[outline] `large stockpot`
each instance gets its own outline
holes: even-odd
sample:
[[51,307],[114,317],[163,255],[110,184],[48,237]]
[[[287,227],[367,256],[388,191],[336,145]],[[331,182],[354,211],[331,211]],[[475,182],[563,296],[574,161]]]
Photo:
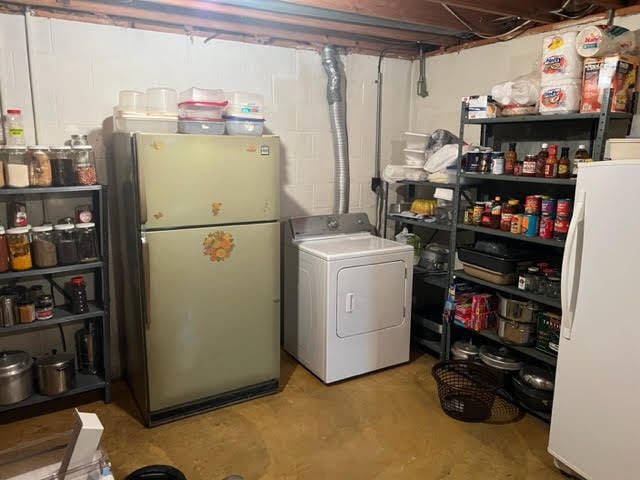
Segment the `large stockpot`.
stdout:
[[62,394],[74,388],[75,384],[75,356],[70,353],[60,353],[58,354],[46,355],[37,359],[35,362],[39,392],[44,395],[53,396]]
[[33,394],[34,387],[32,366],[33,362],[30,356],[25,351],[11,350],[0,352],[0,405],[8,405],[20,402]]
[[457,341],[452,345],[451,350],[452,357],[456,360],[463,360],[476,361],[478,360],[479,350],[478,346],[474,345],[469,342],[461,341]]
[[480,347],[479,356],[481,361],[493,369],[499,380],[502,387],[508,389],[511,385],[511,379],[525,364],[505,347],[495,347],[491,345],[484,345]]
[[502,317],[511,320],[523,323],[533,323],[537,322],[537,314],[540,310],[540,306],[536,303],[531,301],[522,301],[509,299],[498,294],[499,301],[498,304],[498,314]]

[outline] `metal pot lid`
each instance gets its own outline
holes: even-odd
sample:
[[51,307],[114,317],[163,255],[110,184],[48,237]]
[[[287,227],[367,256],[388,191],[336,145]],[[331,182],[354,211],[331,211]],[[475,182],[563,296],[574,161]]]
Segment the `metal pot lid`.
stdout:
[[451,350],[453,354],[458,355],[474,356],[478,356],[479,352],[479,347],[468,342],[462,341],[457,341],[452,345]]
[[0,351],[0,378],[15,376],[31,368],[32,360],[27,352],[16,350],[9,350],[5,351]]
[[36,359],[35,365],[39,367],[63,367],[69,363],[73,363],[75,359],[75,355],[72,353],[57,353],[53,354],[45,355]]
[[512,371],[520,370],[524,364],[518,357],[513,354],[505,347],[496,347],[489,345],[483,345],[478,352],[481,360],[488,365],[498,369]]
[[554,391],[555,377],[551,372],[539,367],[531,365],[523,367],[519,375],[524,383],[533,388],[546,391]]

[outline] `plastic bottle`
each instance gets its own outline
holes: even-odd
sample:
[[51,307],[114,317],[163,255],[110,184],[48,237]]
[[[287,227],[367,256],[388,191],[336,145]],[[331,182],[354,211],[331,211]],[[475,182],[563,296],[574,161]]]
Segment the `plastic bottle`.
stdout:
[[502,204],[500,196],[496,196],[491,206],[491,210],[490,227],[496,229],[500,228],[502,209]]
[[5,137],[6,145],[13,146],[19,146],[26,145],[23,120],[21,110],[16,108],[11,108],[7,110],[4,122],[5,124]]
[[569,178],[571,175],[571,162],[569,158],[569,147],[562,147],[561,156],[558,162],[558,178]]
[[86,285],[82,276],[80,276],[71,278],[71,309],[73,314],[78,314],[85,313],[89,312],[89,307],[87,298]]
[[517,160],[516,143],[509,143],[509,149],[505,156],[505,162],[504,173],[507,175],[513,175],[515,166]]
[[535,173],[535,177],[544,177],[544,171],[547,159],[549,155],[548,146],[547,142],[541,145],[541,149],[537,156],[536,162]]
[[576,178],[578,171],[578,164],[584,162],[590,162],[591,158],[589,153],[586,149],[585,145],[579,145],[578,150],[576,150],[572,164],[571,176]]
[[558,173],[558,161],[556,156],[557,154],[557,145],[550,145],[548,150],[549,152],[547,159],[545,163],[544,172],[544,177],[549,178],[555,178]]

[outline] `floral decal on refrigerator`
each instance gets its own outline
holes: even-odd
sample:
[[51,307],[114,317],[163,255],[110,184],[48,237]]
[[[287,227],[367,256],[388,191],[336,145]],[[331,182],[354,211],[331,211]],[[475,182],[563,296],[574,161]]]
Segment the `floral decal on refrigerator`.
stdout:
[[203,241],[203,254],[209,257],[211,262],[220,262],[230,258],[232,252],[235,246],[233,237],[231,233],[220,230],[209,234]]
[[213,202],[211,206],[211,211],[213,215],[213,216],[217,216],[220,212],[222,205],[222,203],[220,202]]

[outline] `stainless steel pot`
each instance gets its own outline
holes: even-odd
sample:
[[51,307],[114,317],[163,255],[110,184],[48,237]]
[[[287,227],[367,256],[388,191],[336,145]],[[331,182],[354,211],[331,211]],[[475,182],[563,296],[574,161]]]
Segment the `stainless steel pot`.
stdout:
[[0,405],[7,405],[17,403],[24,400],[33,394],[34,387],[32,366],[33,362],[30,356],[25,351],[10,350],[0,352]]
[[523,367],[519,374],[521,380],[529,386],[535,389],[547,391],[554,391],[555,378],[554,374],[542,368],[531,365],[528,365]]
[[537,323],[537,314],[540,310],[540,306],[536,303],[531,301],[527,302],[523,301],[508,299],[498,294],[499,299],[498,312],[500,316],[510,320],[526,323]]
[[479,350],[477,346],[465,341],[457,341],[452,345],[451,349],[451,353],[454,359],[459,360],[478,360]]
[[498,335],[504,342],[516,345],[525,346],[534,344],[536,340],[536,333],[537,325],[534,323],[521,322],[512,320],[498,316]]
[[38,386],[39,392],[45,395],[53,396],[62,394],[75,387],[75,356],[70,353],[60,353],[58,354],[48,355],[38,358],[35,363],[37,372]]

